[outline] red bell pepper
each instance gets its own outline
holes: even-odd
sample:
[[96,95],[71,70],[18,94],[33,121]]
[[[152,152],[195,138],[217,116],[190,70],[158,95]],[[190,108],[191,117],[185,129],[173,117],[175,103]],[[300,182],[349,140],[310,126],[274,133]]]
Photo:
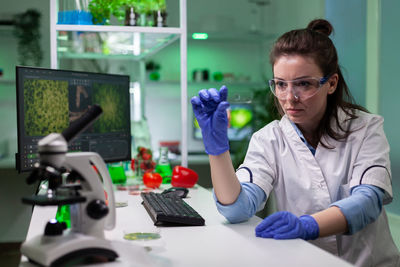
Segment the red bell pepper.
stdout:
[[181,166],[175,166],[173,170],[171,181],[172,186],[175,187],[181,187],[190,188],[194,186],[198,180],[198,174],[194,171],[191,169]]

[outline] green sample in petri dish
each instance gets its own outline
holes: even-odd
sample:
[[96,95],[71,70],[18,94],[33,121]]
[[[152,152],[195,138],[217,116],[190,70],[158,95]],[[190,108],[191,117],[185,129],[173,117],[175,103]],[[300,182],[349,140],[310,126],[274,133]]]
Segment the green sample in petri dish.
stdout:
[[161,237],[160,234],[156,233],[137,232],[136,232],[134,233],[129,233],[124,235],[124,239],[129,240],[153,240],[158,239]]
[[128,203],[126,202],[115,202],[115,207],[118,208],[124,207],[128,206]]

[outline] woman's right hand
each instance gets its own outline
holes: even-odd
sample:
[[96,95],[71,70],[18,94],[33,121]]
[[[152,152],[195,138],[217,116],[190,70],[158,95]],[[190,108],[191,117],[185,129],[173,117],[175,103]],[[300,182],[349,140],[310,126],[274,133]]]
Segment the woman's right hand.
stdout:
[[227,101],[228,89],[226,86],[222,86],[219,91],[213,88],[207,90],[205,89],[199,91],[199,96],[194,96],[191,100],[194,113],[197,120],[202,131],[203,142],[205,146],[206,153],[212,155],[219,155],[229,150],[229,142],[227,134],[228,120],[226,109],[230,106]]

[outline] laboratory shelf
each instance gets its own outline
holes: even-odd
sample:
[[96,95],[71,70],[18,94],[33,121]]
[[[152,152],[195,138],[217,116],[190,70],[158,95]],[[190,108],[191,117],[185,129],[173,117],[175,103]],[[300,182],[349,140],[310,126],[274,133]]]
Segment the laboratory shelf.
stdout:
[[[179,39],[180,35],[166,32],[160,33],[149,32],[145,33],[141,32],[122,32],[114,31],[110,32],[100,31],[95,34],[99,34],[98,39],[101,39],[103,43],[99,52],[84,52],[88,50],[84,46],[88,43],[81,40],[89,33],[94,33],[92,32],[81,32],[73,37],[72,34],[58,33],[57,39],[59,43],[57,49],[59,59],[100,59],[123,60],[130,60],[137,61],[156,53],[167,46]],[[103,49],[105,45],[108,49]]]
[[[179,0],[179,27],[152,27],[130,26],[102,25],[77,25],[57,24],[58,18],[58,0],[50,0],[50,56],[51,68],[57,69],[59,66],[59,60],[72,59],[82,59],[101,60],[105,59],[116,60],[134,61],[138,62],[140,66],[141,86],[144,87],[145,58],[155,53],[179,39],[180,74],[181,108],[181,166],[187,166],[188,147],[187,116],[187,42],[186,9],[187,7],[186,0]],[[80,41],[81,35],[89,35],[95,33],[96,38],[100,36],[102,38],[97,47],[88,47],[83,41],[89,41],[84,37]],[[121,42],[121,36],[124,42]]]
[[183,34],[183,29],[176,27],[152,27],[130,26],[125,26],[103,25],[74,25],[58,24],[54,26],[56,31],[71,31],[94,32],[131,32],[146,33],[169,34]]

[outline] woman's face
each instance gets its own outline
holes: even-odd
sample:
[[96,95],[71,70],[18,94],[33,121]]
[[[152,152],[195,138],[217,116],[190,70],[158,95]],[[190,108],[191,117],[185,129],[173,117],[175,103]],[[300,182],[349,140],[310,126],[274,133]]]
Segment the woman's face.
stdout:
[[[338,74],[333,74],[326,83],[323,84],[316,94],[307,99],[303,100],[294,96],[291,89],[293,83],[288,83],[290,88],[288,88],[290,92],[282,99],[278,99],[281,107],[290,120],[298,125],[303,130],[309,132],[314,131],[324,114],[327,103],[327,96],[335,91],[338,78]],[[273,66],[274,78],[285,81],[290,81],[301,78],[309,78],[311,77],[322,78],[323,74],[318,65],[314,62],[313,58],[297,55],[286,55],[278,58]]]

